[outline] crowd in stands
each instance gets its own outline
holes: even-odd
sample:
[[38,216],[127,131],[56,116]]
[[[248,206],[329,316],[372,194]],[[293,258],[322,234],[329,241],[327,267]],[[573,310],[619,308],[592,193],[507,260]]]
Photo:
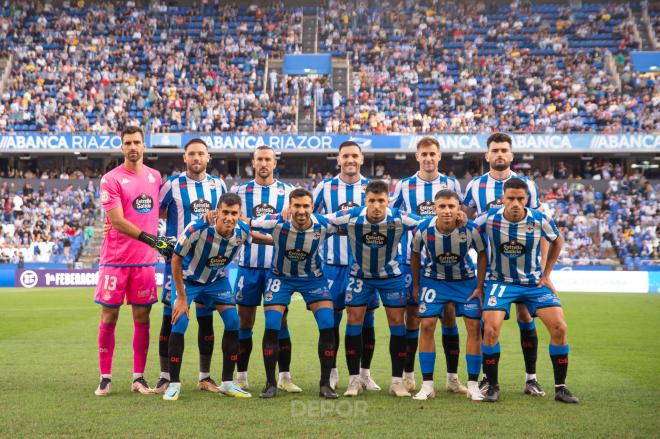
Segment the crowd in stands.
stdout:
[[101,2],[79,7],[79,2],[66,2],[61,6],[46,2],[4,2],[0,27],[0,50],[12,52],[14,56],[10,83],[4,91],[0,105],[0,130],[104,133],[113,132],[130,123],[143,126],[150,132],[175,132],[180,131],[264,133],[293,131],[296,108],[288,86],[262,93],[265,57],[299,50],[302,12],[275,4],[268,9],[219,6],[171,7],[154,1],[149,8],[136,8],[134,2]]
[[48,189],[44,181],[35,189],[29,182],[20,188],[6,181],[0,185],[0,263],[49,262],[71,263],[75,261],[83,244],[94,234],[92,225],[97,215],[97,198],[92,181],[83,187],[75,188],[71,185],[64,190]]
[[639,47],[633,39],[625,5],[586,5],[573,10],[567,5],[531,5],[516,0],[507,5],[488,6],[484,3],[447,2],[430,5],[412,0],[380,3],[377,7],[368,7],[366,2],[333,1],[322,11],[321,48],[351,57],[354,74],[352,80],[353,93],[338,107],[323,106],[317,125],[327,132],[410,133],[446,132],[475,133],[499,129],[510,132],[537,133],[575,133],[591,131],[615,133],[660,129],[660,85],[655,82],[639,84],[648,92],[642,95],[619,93],[606,71],[606,50],[626,56],[628,50]]

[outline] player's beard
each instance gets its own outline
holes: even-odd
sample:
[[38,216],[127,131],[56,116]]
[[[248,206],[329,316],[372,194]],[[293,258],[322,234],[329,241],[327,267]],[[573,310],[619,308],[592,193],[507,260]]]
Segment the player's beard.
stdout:
[[126,159],[130,162],[135,163],[139,162],[142,158],[142,154],[138,153],[140,152],[133,153],[129,152],[126,156]]
[[508,163],[505,161],[503,162],[493,162],[491,165],[491,167],[495,170],[499,172],[504,171],[510,168],[510,163]]

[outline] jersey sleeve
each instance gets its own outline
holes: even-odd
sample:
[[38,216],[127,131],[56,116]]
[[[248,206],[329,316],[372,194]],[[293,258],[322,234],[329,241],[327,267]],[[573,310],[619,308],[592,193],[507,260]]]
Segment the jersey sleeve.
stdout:
[[219,189],[220,195],[222,195],[228,192],[227,186],[224,180],[220,178],[218,180],[219,185]]
[[167,179],[160,189],[159,194],[159,209],[161,210],[166,209],[173,200],[172,189],[172,179]]
[[466,206],[471,207],[476,209],[476,203],[473,197],[472,193],[474,184],[476,184],[476,179],[473,179],[467,184],[464,196],[463,197],[463,204]]
[[553,220],[549,218],[545,215],[541,213],[541,226],[542,236],[549,240],[549,241],[554,242],[559,236],[559,232]]
[[464,196],[462,192],[460,181],[454,178],[451,179],[453,186],[452,190],[458,195],[461,202],[461,204],[464,200]]
[[322,180],[315,188],[313,194],[313,211],[320,213],[326,213],[326,208],[323,193],[324,183]]
[[237,223],[240,230],[241,238],[245,244],[251,244],[252,240],[252,234],[251,236],[250,226],[244,222],[240,221],[237,222]]
[[414,214],[398,211],[400,212],[402,224],[405,230],[409,231],[415,229],[420,223],[424,219]]
[[184,258],[190,251],[192,245],[192,241],[194,236],[197,232],[193,222],[188,225],[183,233],[179,237],[175,246],[174,253]]
[[352,217],[358,213],[363,207],[353,207],[355,208],[345,210],[341,210],[334,213],[330,214],[324,216],[327,221],[331,224],[340,228],[344,228],[349,222]]
[[540,206],[539,194],[538,189],[536,185],[532,180],[528,180],[527,183],[529,190],[529,197],[528,201],[527,206],[533,209],[538,209]]
[[277,225],[279,223],[283,222],[281,215],[277,214],[272,214],[270,215],[266,215],[251,219],[251,226],[258,229],[265,230],[273,230]]
[[100,189],[101,202],[106,213],[114,208],[122,206],[121,194],[120,187],[117,180],[111,176],[105,176],[101,178]]
[[399,180],[395,186],[394,192],[392,196],[392,198],[390,202],[390,207],[393,208],[400,208],[403,206],[404,202],[403,197],[402,184],[403,180]]
[[239,188],[242,186],[237,184],[233,186],[232,185],[230,192],[233,193],[238,194],[239,192]]
[[415,253],[421,253],[422,250],[424,245],[424,242],[422,238],[423,233],[422,228],[417,228],[414,233],[411,245],[411,251]]
[[478,252],[482,252],[486,250],[487,246],[487,242],[485,232],[479,227],[473,223],[470,228],[472,241],[471,243],[473,248]]
[[474,221],[474,223],[478,229],[482,232],[485,232],[485,228],[487,221],[488,215],[485,211],[483,214],[477,217]]

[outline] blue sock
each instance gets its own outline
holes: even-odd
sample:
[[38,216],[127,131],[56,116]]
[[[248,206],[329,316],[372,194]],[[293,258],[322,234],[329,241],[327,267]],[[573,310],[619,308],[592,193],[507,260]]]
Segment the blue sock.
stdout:
[[273,310],[269,309],[264,311],[265,317],[265,329],[271,329],[275,330],[280,331],[281,327],[281,323],[283,314],[277,310]]
[[347,324],[346,327],[346,335],[349,336],[356,336],[361,334],[362,332],[362,325],[355,325]]
[[406,330],[406,332],[405,334],[407,339],[415,339],[419,337],[419,330]]
[[280,330],[278,337],[278,339],[283,340],[281,339],[286,339],[290,338],[290,334],[288,329],[288,325],[287,327],[281,327]]
[[314,314],[319,330],[329,329],[334,328],[334,311],[330,308],[319,308]]
[[534,318],[532,321],[528,323],[519,321],[517,321],[518,326],[521,331],[530,331],[536,329],[535,322]]
[[175,332],[181,334],[185,334],[189,321],[189,320],[185,313],[178,318],[176,323],[172,325],[172,330],[173,334]]
[[251,339],[253,335],[253,329],[251,328],[240,328],[239,331],[239,338],[240,340]]
[[375,319],[374,312],[372,311],[367,311],[365,314],[363,324],[364,327],[373,328],[375,324]]
[[223,321],[225,330],[228,331],[239,331],[239,319],[237,311],[235,307],[231,307],[233,308],[228,308],[223,310],[220,314]]
[[466,359],[468,378],[469,381],[478,381],[479,374],[481,370],[482,360],[482,355],[476,355],[466,354]]
[[164,306],[163,309],[163,316],[171,317],[172,313],[172,308],[169,306]]
[[459,333],[458,327],[455,325],[454,327],[448,328],[442,327],[441,331],[443,336],[444,335],[446,336],[449,335],[458,335]]
[[432,381],[433,379],[434,367],[436,359],[436,352],[423,352],[419,351],[419,358],[420,366],[424,381]]
[[336,312],[332,313],[335,315],[333,317],[334,321],[334,328],[339,328],[343,317],[343,312]]
[[405,325],[391,325],[389,326],[391,335],[396,336],[405,336],[406,334]]
[[495,344],[497,345],[491,346],[487,346],[483,344],[482,345],[482,353],[488,355],[499,354],[500,352],[500,344],[499,342]]

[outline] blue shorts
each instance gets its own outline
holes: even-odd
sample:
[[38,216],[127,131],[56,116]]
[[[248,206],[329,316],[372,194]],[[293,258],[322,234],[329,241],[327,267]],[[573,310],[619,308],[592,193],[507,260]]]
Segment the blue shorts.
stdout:
[[235,288],[236,296],[236,304],[243,306],[250,306],[255,307],[261,305],[261,301],[266,289],[268,272],[269,274],[269,269],[243,267],[239,267],[236,278]]
[[[184,281],[188,306],[194,301],[202,304],[207,308],[215,308],[216,305],[236,305],[235,297],[230,284],[227,278],[223,277],[215,281],[206,284],[185,280]],[[173,289],[172,294],[173,299],[176,300],[176,289]]]
[[501,310],[509,313],[511,303],[524,303],[531,315],[535,318],[537,309],[548,307],[561,307],[560,299],[550,290],[546,287],[530,286],[525,286],[489,280],[485,282],[483,311],[492,310]]
[[[412,276],[411,265],[403,263],[399,265],[404,277],[406,293],[406,304],[412,306],[417,306],[417,302],[415,302],[413,295],[412,280]],[[420,268],[420,280],[423,276],[423,268]]]
[[367,306],[368,310],[378,307],[378,301],[379,295],[384,306],[389,307],[406,307],[406,298],[404,276],[382,279],[365,279],[349,276],[349,280],[346,291],[346,306]]
[[267,287],[263,302],[264,306],[271,305],[290,305],[291,297],[294,292],[300,292],[307,305],[321,301],[331,301],[332,299],[328,286],[328,282],[324,277],[318,278],[290,278],[269,274]]
[[[345,299],[350,270],[350,266],[332,265],[324,265],[323,268],[324,277],[327,279],[333,302],[333,309],[340,311],[345,308]],[[375,309],[380,306],[380,301],[377,295],[375,300],[367,306],[369,310]]]
[[[171,298],[175,287],[172,275],[171,264],[165,264],[163,284],[162,288],[161,301],[166,307],[171,307]],[[194,300],[197,304],[202,306],[197,308],[197,311],[204,309],[207,313],[215,311],[215,306],[211,305],[211,307],[206,307],[203,302],[199,300]]]
[[444,308],[447,303],[455,303],[456,316],[461,316],[473,319],[481,319],[481,312],[479,298],[474,298],[468,302],[467,298],[472,294],[477,285],[476,278],[461,280],[451,281],[432,279],[425,277],[421,277],[420,284],[419,313],[420,317],[444,317]]

